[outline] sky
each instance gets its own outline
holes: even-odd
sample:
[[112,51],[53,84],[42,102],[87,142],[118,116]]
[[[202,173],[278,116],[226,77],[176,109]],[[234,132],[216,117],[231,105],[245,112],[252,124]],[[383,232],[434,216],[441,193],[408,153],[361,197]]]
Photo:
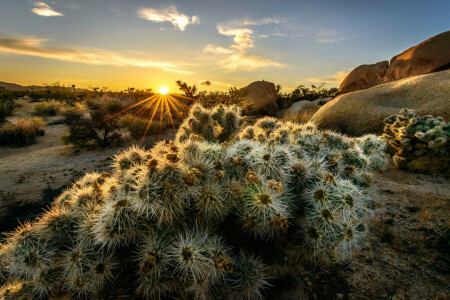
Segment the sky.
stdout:
[[52,1],[0,0],[0,80],[25,85],[52,83],[58,81],[62,84],[83,88],[104,86],[116,91],[131,87],[142,89],[166,86],[173,91],[178,79],[197,85],[201,90],[227,90],[231,86],[242,87],[256,80],[264,80],[280,84],[287,93],[299,85],[323,84],[327,87],[338,86],[348,72],[358,65],[374,63],[385,60],[435,35],[450,29],[450,0],[408,1],[343,1],[233,0],[149,1],[127,0],[56,0]]

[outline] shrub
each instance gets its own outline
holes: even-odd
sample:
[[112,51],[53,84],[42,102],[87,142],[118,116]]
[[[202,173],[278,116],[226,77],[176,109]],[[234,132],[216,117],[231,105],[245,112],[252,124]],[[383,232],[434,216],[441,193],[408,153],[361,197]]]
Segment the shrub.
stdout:
[[290,94],[286,93],[281,93],[281,87],[278,86],[277,99],[277,103],[280,108],[287,108],[296,102],[303,100],[307,100],[311,101],[322,98],[334,97],[339,89],[335,88],[330,88],[328,89],[323,87],[323,85],[317,86],[311,84],[311,87],[307,87],[303,85],[299,85],[298,87],[293,90]]
[[18,120],[14,123],[6,123],[0,126],[0,145],[8,145],[13,144],[17,146],[22,146],[29,145],[35,142],[36,136],[40,136],[44,135],[45,131],[43,130],[44,122],[38,118],[34,117],[35,118],[23,118]]
[[34,110],[33,114],[36,116],[54,116],[60,111],[61,107],[61,103],[53,100],[52,101],[44,102],[39,103],[34,106]]
[[[206,109],[198,105],[191,108],[190,117],[208,121],[204,125],[187,121],[185,125],[190,127],[188,139],[181,138],[185,134],[179,134],[176,141],[163,140],[149,151],[134,147],[115,156],[112,174],[88,173],[57,198],[51,208],[33,223],[25,224],[12,233],[0,251],[0,266],[5,277],[18,282],[25,280],[31,297],[48,297],[63,291],[74,297],[105,298],[110,293],[117,295],[134,291],[145,299],[191,298],[200,299],[260,299],[270,293],[281,293],[300,280],[290,280],[299,276],[300,258],[326,263],[348,259],[363,243],[366,221],[373,205],[364,192],[364,187],[370,184],[370,171],[380,166],[370,162],[381,161],[385,143],[376,136],[354,139],[327,131],[320,131],[311,123],[300,125],[266,117],[247,127],[237,126],[241,113],[233,107]],[[226,135],[216,132],[209,120],[219,120],[228,113],[234,121],[221,124]]]
[[4,101],[0,100],[0,124],[2,124],[5,122],[6,118],[7,117],[11,115],[14,109],[14,105],[12,102],[8,101]]
[[160,127],[153,123],[153,122],[149,124],[149,118],[143,118],[130,114],[126,114],[120,118],[120,126],[127,129],[129,132],[131,137],[136,141],[146,136],[158,133]]
[[384,120],[385,125],[383,138],[396,150],[394,157],[394,162],[397,167],[401,169],[424,172],[449,174],[450,162],[450,124],[446,123],[442,117],[435,118],[429,115],[421,117],[416,114],[414,110],[406,109],[401,110],[399,114],[390,116]]
[[105,95],[103,97],[88,101],[86,103],[89,113],[89,117],[85,117],[82,111],[78,108],[68,109],[64,114],[65,122],[68,126],[69,132],[62,137],[63,142],[73,144],[79,146],[83,146],[90,142],[94,142],[103,147],[107,146],[114,142],[118,141],[121,137],[118,114],[122,109],[122,105],[118,99]]

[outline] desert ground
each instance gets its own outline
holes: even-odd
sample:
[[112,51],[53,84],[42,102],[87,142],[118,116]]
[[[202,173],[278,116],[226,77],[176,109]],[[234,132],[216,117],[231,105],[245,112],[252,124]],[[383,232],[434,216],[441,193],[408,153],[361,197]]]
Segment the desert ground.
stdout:
[[[368,192],[377,205],[369,226],[369,232],[365,245],[352,260],[337,265],[323,266],[305,262],[299,277],[301,281],[300,288],[288,297],[303,297],[309,299],[449,299],[450,287],[450,251],[447,238],[443,239],[444,231],[450,227],[450,180],[441,176],[417,174],[398,170],[391,165],[385,172],[375,172],[375,184],[371,186]],[[44,136],[38,138],[37,143],[26,147],[0,146],[0,212],[1,216],[0,231],[4,233],[12,229],[25,220],[34,218],[45,209],[62,190],[87,172],[106,172],[110,170],[111,156],[129,146],[125,144],[119,147],[81,149],[73,146],[63,144],[60,137],[65,130],[65,124],[47,125]],[[11,119],[30,113],[33,104],[25,100],[19,100],[20,108],[16,110]],[[173,132],[165,132],[163,136],[151,136],[152,141],[173,137]],[[45,121],[49,122],[59,117],[53,117]]]

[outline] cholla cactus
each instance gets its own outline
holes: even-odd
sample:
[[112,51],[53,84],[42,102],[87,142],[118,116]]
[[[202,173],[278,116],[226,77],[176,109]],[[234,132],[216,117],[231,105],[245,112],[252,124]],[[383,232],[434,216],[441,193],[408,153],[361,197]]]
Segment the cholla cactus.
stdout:
[[188,298],[201,299],[260,299],[271,293],[271,288],[282,295],[285,281],[296,274],[300,259],[328,263],[347,259],[363,245],[366,220],[370,217],[372,204],[363,190],[371,181],[371,171],[384,167],[387,158],[382,154],[386,145],[378,136],[370,135],[355,139],[328,131],[320,131],[312,122],[301,125],[266,117],[243,129],[239,111],[234,107],[217,107],[211,111],[196,104],[179,130],[175,141],[162,140],[149,151],[135,147],[115,155],[111,173],[88,173],[58,197],[48,211],[32,223],[26,223],[11,234],[0,249],[0,297],[10,297],[5,294],[34,298],[43,298],[66,293],[76,298],[104,298],[111,293],[133,292],[146,299]]
[[185,121],[181,124],[176,136],[176,142],[183,142],[187,140],[194,134],[200,138],[209,142],[222,142],[231,140],[238,132],[243,122],[240,109],[236,106],[224,106],[220,105],[212,110],[205,109],[199,104],[195,104],[191,109],[189,114]]
[[384,120],[385,125],[383,138],[397,151],[394,156],[394,161],[397,167],[403,169],[427,172],[440,172],[445,174],[449,174],[450,162],[450,124],[446,123],[442,117],[433,117],[429,115],[421,117],[412,110],[406,108],[401,110],[398,115],[393,115]]

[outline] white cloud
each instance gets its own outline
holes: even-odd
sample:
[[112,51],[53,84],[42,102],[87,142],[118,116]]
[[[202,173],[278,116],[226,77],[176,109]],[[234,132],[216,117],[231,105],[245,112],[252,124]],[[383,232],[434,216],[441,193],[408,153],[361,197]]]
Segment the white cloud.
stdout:
[[308,81],[318,83],[335,83],[340,84],[345,78],[348,74],[350,72],[346,71],[339,71],[334,74],[318,78],[311,78],[307,79]]
[[219,62],[220,66],[229,71],[244,70],[249,71],[253,71],[261,68],[270,67],[276,67],[278,68],[286,66],[281,63],[263,57],[252,55],[247,55],[243,53],[236,53],[227,57]]
[[186,29],[187,25],[194,24],[199,24],[200,20],[198,16],[194,16],[190,17],[177,11],[176,5],[170,5],[164,9],[158,10],[151,8],[143,8],[138,11],[138,17],[148,20],[152,22],[170,22],[178,29],[182,31]]
[[[87,49],[83,50],[75,49],[65,49],[49,47],[43,44],[44,39],[28,38],[12,38],[0,37],[0,53],[7,54],[25,55],[65,61],[72,62],[95,65],[124,66],[129,66],[155,68],[170,72],[189,74],[193,72],[182,69],[179,64],[169,62],[153,60],[145,58],[143,54],[139,53],[133,53],[133,55],[127,55],[103,49]],[[141,55],[141,58],[136,57]]]
[[[219,66],[228,71],[235,71],[239,70],[252,71],[262,68],[269,67],[284,67],[284,64],[259,56],[246,54],[247,50],[254,47],[254,30],[245,26],[256,26],[265,24],[282,22],[281,20],[273,18],[266,18],[258,20],[234,20],[224,24],[218,24],[217,29],[219,34],[230,37],[233,37],[233,43],[227,48],[211,44],[206,45],[202,52],[214,55],[212,58]],[[268,35],[261,34],[256,37],[263,38],[268,37]]]
[[225,48],[220,46],[216,46],[212,44],[207,44],[203,50],[205,53],[222,54],[232,54],[233,52],[233,50],[228,48]]
[[248,19],[240,20],[234,20],[229,22],[228,24],[238,26],[242,26],[240,25],[247,26],[256,26],[268,24],[274,24],[285,23],[286,21],[285,19],[275,18],[261,18],[263,19],[251,20],[246,20]]
[[43,2],[37,2],[36,1],[35,6],[32,10],[32,12],[38,15],[47,17],[56,16],[63,16],[63,14],[54,10],[47,4]]

